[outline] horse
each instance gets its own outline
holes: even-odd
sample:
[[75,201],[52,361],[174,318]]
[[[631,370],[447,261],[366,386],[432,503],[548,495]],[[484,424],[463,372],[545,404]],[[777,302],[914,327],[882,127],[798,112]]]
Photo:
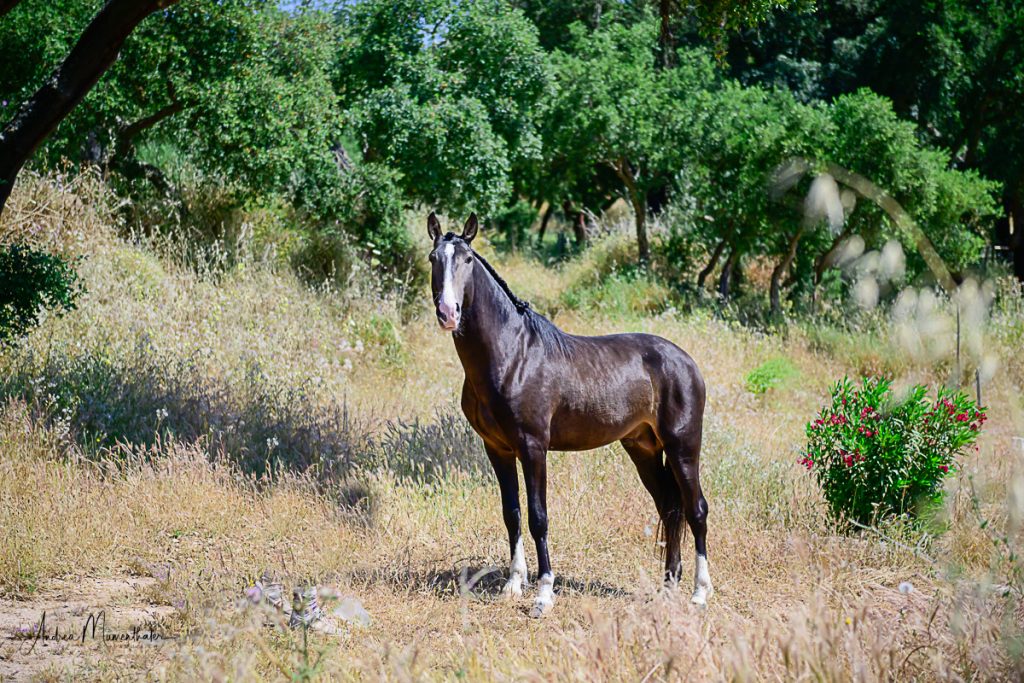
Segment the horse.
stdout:
[[681,572],[680,546],[684,515],[694,537],[695,557],[693,604],[705,605],[713,590],[708,567],[706,544],[707,504],[700,485],[699,465],[706,386],[694,360],[675,344],[658,336],[637,333],[582,337],[565,333],[515,295],[491,265],[470,246],[479,229],[476,213],[471,214],[460,235],[443,231],[433,211],[428,218],[432,297],[440,329],[451,334],[465,374],[460,407],[481,440],[498,481],[511,558],[509,576],[501,592],[509,598],[521,598],[527,573],[522,536],[517,459],[523,468],[530,534],[535,542],[538,566],[537,594],[530,615],[538,618],[551,610],[554,602],[554,576],[549,559],[546,458],[548,450],[569,451],[592,450],[619,440],[635,466],[641,481],[653,499],[659,515],[667,586],[677,585]]

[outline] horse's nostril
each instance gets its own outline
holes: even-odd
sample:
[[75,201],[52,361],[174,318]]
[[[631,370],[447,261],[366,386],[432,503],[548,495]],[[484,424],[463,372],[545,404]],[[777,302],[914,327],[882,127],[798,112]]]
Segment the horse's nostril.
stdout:
[[456,313],[460,313],[461,311],[461,304],[458,304],[458,302],[455,306],[455,311]]

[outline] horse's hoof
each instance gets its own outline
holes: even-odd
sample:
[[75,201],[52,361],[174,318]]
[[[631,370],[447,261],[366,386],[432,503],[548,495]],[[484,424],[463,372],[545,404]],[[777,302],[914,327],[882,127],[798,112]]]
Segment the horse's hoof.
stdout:
[[707,601],[713,593],[713,590],[710,586],[706,587],[697,587],[691,598],[691,602],[695,605],[706,607]]
[[530,613],[531,618],[539,618],[550,612],[553,607],[553,600],[545,600],[539,599],[535,601]]
[[509,581],[503,586],[502,595],[504,599],[511,600],[521,598],[523,594],[523,589],[521,583]]

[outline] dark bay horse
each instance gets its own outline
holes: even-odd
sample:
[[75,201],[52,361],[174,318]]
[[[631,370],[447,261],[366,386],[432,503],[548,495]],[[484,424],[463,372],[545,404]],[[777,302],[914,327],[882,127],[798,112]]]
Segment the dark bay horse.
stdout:
[[666,582],[677,583],[681,570],[680,545],[684,515],[692,531],[696,548],[694,603],[705,604],[712,591],[706,554],[706,521],[708,509],[698,478],[705,393],[703,378],[691,357],[666,339],[644,333],[588,337],[566,334],[515,296],[494,269],[470,247],[479,227],[475,214],[471,215],[461,235],[444,234],[433,212],[427,220],[431,239],[432,289],[437,319],[444,330],[452,332],[455,346],[465,372],[461,407],[475,431],[479,434],[498,479],[511,554],[510,575],[503,592],[510,597],[520,597],[527,572],[521,535],[521,519],[516,461],[522,464],[527,496],[528,525],[538,554],[538,592],[531,615],[540,616],[552,608],[554,579],[548,555],[546,497],[546,456],[549,449],[567,451],[590,450],[619,440],[637,468],[641,481],[653,498],[660,517],[665,550]]

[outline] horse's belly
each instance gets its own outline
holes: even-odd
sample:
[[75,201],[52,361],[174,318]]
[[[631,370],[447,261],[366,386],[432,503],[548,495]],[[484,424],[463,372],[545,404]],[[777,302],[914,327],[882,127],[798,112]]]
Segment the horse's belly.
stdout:
[[570,394],[553,414],[550,427],[550,448],[554,450],[588,450],[600,447],[621,439],[633,432],[640,424],[651,421],[653,416],[653,397],[649,384],[638,383],[638,385],[623,387],[618,391],[604,391],[584,396],[574,396]]

